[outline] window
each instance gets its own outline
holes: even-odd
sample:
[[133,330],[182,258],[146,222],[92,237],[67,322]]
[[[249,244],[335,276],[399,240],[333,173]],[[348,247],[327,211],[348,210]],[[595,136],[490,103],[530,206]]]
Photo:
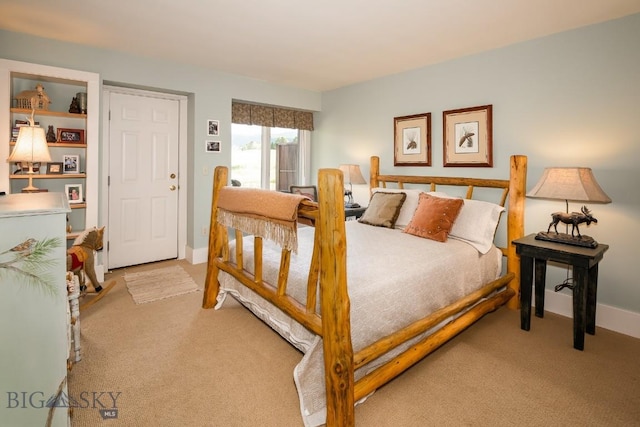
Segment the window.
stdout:
[[233,100],[232,105],[232,135],[231,178],[235,183],[246,187],[279,190],[288,190],[290,185],[303,185],[308,184],[310,157],[310,133],[313,129],[313,112],[250,103]]
[[296,185],[307,184],[309,143],[310,131],[293,129],[241,124],[233,123],[232,128],[231,178],[244,187],[277,190],[288,190],[290,185]]

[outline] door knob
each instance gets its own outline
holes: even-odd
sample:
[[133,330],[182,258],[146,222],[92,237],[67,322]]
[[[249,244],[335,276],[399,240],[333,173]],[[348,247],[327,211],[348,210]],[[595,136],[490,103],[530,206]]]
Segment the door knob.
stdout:
[[175,179],[176,177],[175,173],[172,173],[170,176],[171,179]]
[[172,191],[176,190],[176,186],[175,185],[171,185],[170,184],[169,189]]

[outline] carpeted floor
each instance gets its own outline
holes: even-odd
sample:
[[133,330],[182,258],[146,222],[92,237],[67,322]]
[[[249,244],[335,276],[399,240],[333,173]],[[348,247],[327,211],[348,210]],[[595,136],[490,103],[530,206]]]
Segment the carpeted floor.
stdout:
[[[118,281],[116,287],[98,303],[82,312],[81,327],[83,360],[74,366],[69,376],[69,393],[83,405],[75,410],[71,426],[238,426],[285,427],[302,425],[292,371],[301,357],[300,353],[229,297],[223,310],[201,310],[202,291],[139,305],[134,303],[123,281],[124,273],[181,265],[202,289],[205,275],[205,264],[193,266],[183,261],[172,261],[119,270],[106,277]],[[359,427],[436,426],[628,426],[640,424],[640,340],[599,328],[595,336],[586,335],[584,353],[573,349],[571,319],[547,313],[544,319],[532,318],[531,332],[520,331],[518,312],[502,308],[487,316],[430,356],[378,391],[364,403],[356,407],[356,422]],[[107,406],[116,398],[117,419],[103,419],[99,411],[101,404]]]

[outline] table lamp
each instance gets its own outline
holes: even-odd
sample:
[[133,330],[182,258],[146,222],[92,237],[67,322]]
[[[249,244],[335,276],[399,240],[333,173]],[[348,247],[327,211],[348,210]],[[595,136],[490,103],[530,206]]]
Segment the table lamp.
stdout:
[[29,177],[28,186],[23,188],[21,192],[37,192],[38,188],[34,186],[32,180],[34,172],[33,165],[36,162],[50,162],[51,160],[44,129],[34,125],[34,121],[35,105],[36,99],[32,98],[31,102],[32,110],[31,117],[28,118],[29,126],[23,126],[19,128],[19,132],[15,146],[13,151],[6,161],[11,162],[24,162],[28,164],[29,168],[28,173]]
[[[527,193],[527,197],[557,200],[565,200],[566,212],[556,212],[551,214],[552,220],[546,232],[540,232],[536,235],[536,239],[579,246],[594,248],[598,245],[594,238],[580,234],[578,225],[584,223],[589,225],[598,221],[584,204],[580,212],[569,212],[568,205],[569,201],[597,203],[610,203],[611,200],[598,184],[590,168],[576,167],[558,167],[556,168],[546,168],[541,178],[534,188]],[[557,233],[557,225],[561,222],[566,224],[566,233]],[[572,226],[571,234],[568,234],[568,225]],[[554,232],[550,231],[553,226]]]
[[345,191],[345,195],[348,196],[348,200],[345,204],[345,208],[357,208],[361,206],[354,202],[352,191],[352,184],[367,184],[361,172],[359,165],[355,164],[343,164],[338,167],[343,172],[344,182],[345,184],[349,183],[349,189]]

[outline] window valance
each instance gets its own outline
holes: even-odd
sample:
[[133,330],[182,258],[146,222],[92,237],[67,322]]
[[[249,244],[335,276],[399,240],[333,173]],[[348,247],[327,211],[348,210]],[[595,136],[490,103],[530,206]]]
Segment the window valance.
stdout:
[[245,103],[234,101],[232,104],[232,123],[239,124],[257,125],[269,127],[288,128],[313,131],[313,113],[305,111]]

